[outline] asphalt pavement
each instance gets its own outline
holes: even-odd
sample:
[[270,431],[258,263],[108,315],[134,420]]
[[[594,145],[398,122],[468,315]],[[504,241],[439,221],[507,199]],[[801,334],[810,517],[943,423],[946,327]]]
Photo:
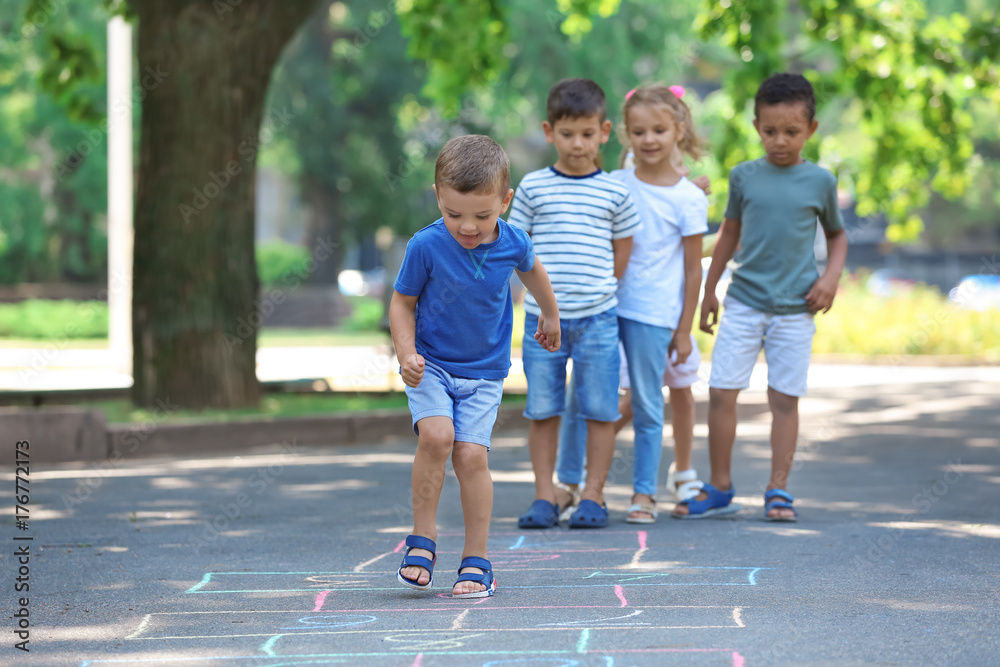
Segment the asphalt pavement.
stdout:
[[[762,489],[769,471],[768,415],[739,424],[734,481],[743,512],[728,519],[673,521],[663,495],[659,522],[645,527],[624,523],[631,483],[631,432],[622,432],[607,494],[613,525],[601,531],[519,531],[515,519],[532,502],[533,488],[524,432],[505,432],[495,438],[490,460],[496,487],[490,553],[500,586],[494,598],[453,601],[449,595],[460,557],[462,520],[457,481],[449,471],[439,511],[439,552],[432,593],[400,588],[394,576],[411,520],[408,505],[413,436],[382,444],[307,446],[286,442],[229,456],[207,452],[196,458],[129,458],[117,464],[31,466],[27,529],[15,526],[14,442],[17,434],[4,434],[9,455],[1,472],[7,500],[0,519],[8,547],[2,550],[3,603],[8,611],[0,664],[80,667],[123,664],[213,666],[343,665],[412,667],[519,665],[523,667],[637,667],[657,665],[996,665],[1000,660],[1000,404],[996,369],[951,369],[937,376],[906,368],[872,373],[847,369],[803,399],[799,453],[790,485],[801,519],[793,524],[763,522]],[[707,480],[706,428],[698,424],[694,464]],[[28,609],[28,653],[16,648],[22,609]],[[15,592],[18,576],[29,576],[30,591]],[[14,554],[27,545],[30,556],[25,566]],[[753,389],[745,398],[760,402],[763,394]]]

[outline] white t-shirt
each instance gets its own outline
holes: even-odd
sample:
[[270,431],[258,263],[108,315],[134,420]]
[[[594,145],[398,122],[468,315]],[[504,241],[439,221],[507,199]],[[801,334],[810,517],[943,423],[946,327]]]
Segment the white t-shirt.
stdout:
[[683,176],[675,186],[658,186],[645,183],[636,178],[634,168],[613,171],[611,175],[626,184],[638,209],[642,225],[634,236],[633,248],[627,269],[618,287],[618,316],[649,325],[676,329],[683,309],[684,269],[683,237],[706,233],[708,201],[703,191]]

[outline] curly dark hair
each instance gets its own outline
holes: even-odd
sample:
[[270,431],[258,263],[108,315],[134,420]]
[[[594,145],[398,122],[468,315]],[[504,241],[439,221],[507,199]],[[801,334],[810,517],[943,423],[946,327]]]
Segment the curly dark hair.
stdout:
[[759,118],[759,108],[762,104],[770,106],[785,103],[803,102],[806,108],[808,121],[812,122],[815,116],[816,104],[814,89],[810,82],[801,74],[785,73],[778,73],[767,78],[760,86],[755,97],[755,118]]

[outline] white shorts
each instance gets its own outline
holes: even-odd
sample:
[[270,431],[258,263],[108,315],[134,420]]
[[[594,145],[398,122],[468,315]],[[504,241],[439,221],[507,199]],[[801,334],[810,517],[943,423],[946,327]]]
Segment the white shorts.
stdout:
[[768,386],[781,393],[797,397],[806,395],[808,371],[815,328],[814,315],[809,313],[782,315],[764,313],[727,296],[723,304],[724,308],[712,354],[712,364],[709,384],[711,388],[743,390],[748,387],[752,371],[762,346],[768,366]]
[[[663,380],[664,386],[675,389],[689,388],[698,381],[698,372],[701,361],[701,356],[695,336],[691,334],[692,352],[683,364],[674,365],[669,355]],[[620,370],[620,388],[629,390],[630,386],[627,361],[623,346],[620,342],[620,355],[621,359]]]

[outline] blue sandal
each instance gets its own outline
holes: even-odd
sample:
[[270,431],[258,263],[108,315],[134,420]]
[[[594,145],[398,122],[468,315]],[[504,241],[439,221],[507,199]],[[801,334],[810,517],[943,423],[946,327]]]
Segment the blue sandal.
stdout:
[[688,514],[671,513],[672,517],[678,519],[702,519],[714,516],[719,516],[737,512],[741,509],[740,505],[732,502],[734,495],[734,487],[727,491],[720,490],[708,483],[702,486],[702,491],[707,493],[707,498],[699,501],[692,497],[677,503],[688,508]]
[[[458,570],[459,576],[455,584],[465,581],[470,581],[478,583],[486,587],[485,590],[470,593],[466,593],[455,595],[453,592],[453,598],[479,598],[492,596],[496,590],[497,583],[492,571],[492,566],[489,560],[477,557],[467,557],[462,559],[460,566]],[[483,570],[483,573],[470,573],[462,574],[462,569],[473,567]]]
[[518,527],[521,529],[541,529],[553,527],[557,525],[559,516],[559,509],[552,503],[542,499],[537,499],[532,504],[527,513],[522,516],[518,519]]
[[608,526],[608,512],[606,506],[598,505],[595,501],[589,500],[581,500],[576,511],[571,516],[569,522],[569,528],[602,528]]
[[[431,588],[433,581],[433,569],[436,562],[436,545],[434,541],[425,537],[410,534],[404,542],[407,548],[400,567],[397,571],[397,578],[399,582],[412,588],[423,590]],[[416,580],[407,579],[401,574],[402,569],[413,566],[420,567],[427,570],[430,578],[427,584],[423,585],[418,584]],[[410,551],[414,548],[424,549],[434,553],[433,560],[422,556],[409,556]]]
[[[771,489],[764,494],[765,506],[765,520],[776,522],[793,522],[797,521],[797,511],[792,504],[795,500],[792,495],[781,489]],[[769,516],[771,509],[790,509],[793,513],[793,517],[773,517]]]

